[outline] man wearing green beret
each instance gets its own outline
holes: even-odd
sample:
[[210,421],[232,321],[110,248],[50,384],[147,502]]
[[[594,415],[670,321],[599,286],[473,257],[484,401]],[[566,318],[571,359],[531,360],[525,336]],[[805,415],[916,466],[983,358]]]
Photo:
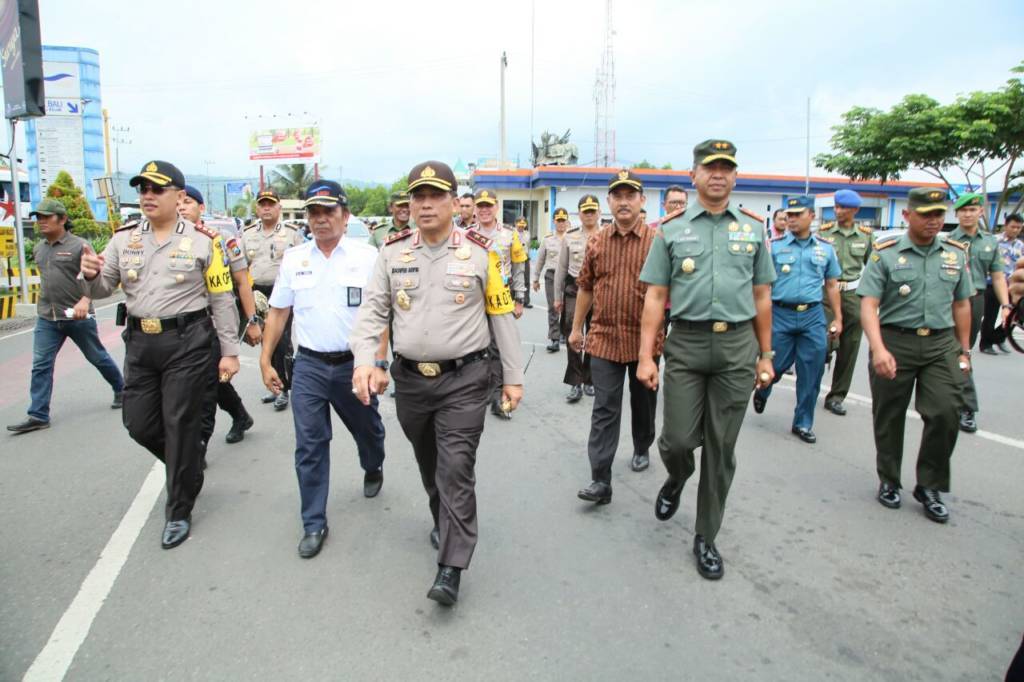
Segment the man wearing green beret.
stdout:
[[896,510],[901,504],[901,471],[906,413],[912,393],[924,425],[917,462],[914,498],[922,503],[926,517],[941,524],[948,521],[949,513],[939,494],[950,490],[950,460],[958,435],[957,425],[964,374],[970,370],[970,298],[975,291],[968,266],[968,247],[962,242],[937,237],[942,227],[946,209],[944,191],[933,188],[912,189],[902,216],[909,226],[907,232],[876,242],[856,293],[861,297],[861,324],[870,345],[870,380],[877,471],[880,481],[877,499],[882,505]]
[[653,390],[659,386],[659,371],[654,359],[659,334],[663,327],[666,300],[671,300],[671,332],[664,346],[664,425],[657,445],[669,476],[656,497],[655,517],[663,522],[671,518],[678,509],[684,484],[696,469],[694,450],[702,448],[697,497],[697,514],[693,549],[699,574],[710,581],[722,577],[725,564],[715,545],[736,465],[735,448],[752,389],[770,386],[773,379],[771,284],[776,278],[763,221],[729,200],[737,178],[736,148],[730,141],[709,139],[695,147],[692,176],[698,199],[683,212],[665,216],[658,229],[639,279],[648,285],[643,309],[637,378]]
[[399,191],[391,195],[388,209],[391,217],[377,225],[369,235],[368,242],[379,250],[389,237],[409,227],[413,227],[410,222],[409,194],[405,191]]
[[[971,321],[969,342],[965,347],[969,349],[973,348],[979,334],[984,306],[984,293],[987,286],[987,278],[992,277],[994,293],[1005,314],[1009,312],[1008,292],[1004,278],[991,276],[1002,273],[1003,265],[996,237],[979,227],[983,211],[983,203],[981,194],[969,193],[960,196],[954,205],[958,225],[948,237],[969,246],[970,273],[974,289],[971,299]],[[969,434],[977,431],[976,415],[980,408],[972,371],[967,373],[964,383],[964,407],[960,414],[959,428]]]

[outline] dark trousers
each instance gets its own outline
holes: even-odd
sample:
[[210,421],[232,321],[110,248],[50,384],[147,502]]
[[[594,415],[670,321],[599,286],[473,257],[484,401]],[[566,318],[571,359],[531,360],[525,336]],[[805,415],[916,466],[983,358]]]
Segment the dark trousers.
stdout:
[[502,391],[504,382],[503,375],[503,368],[499,350],[492,332],[490,338],[490,342],[488,348],[488,357],[481,361],[488,366],[489,384],[489,391],[486,399],[488,404],[496,401],[500,403],[502,398]]
[[[970,298],[971,306],[971,325],[969,341],[969,348],[973,349],[978,338],[981,328],[984,303],[984,293],[980,291]],[[972,370],[964,375],[962,380],[963,390],[963,408],[972,412],[980,412],[980,407]]]
[[1004,343],[1006,339],[1005,328],[1001,325],[1000,304],[995,295],[993,287],[989,283],[984,293],[984,299],[983,312],[980,330],[980,349],[987,349],[995,345]]
[[630,400],[632,437],[634,453],[647,453],[655,437],[655,418],[658,393],[647,388],[636,377],[637,362],[623,363],[615,362],[594,356],[591,361],[592,380],[595,390],[588,450],[593,480],[611,482],[611,470],[619,439],[622,412],[623,380],[628,377]]
[[559,313],[555,310],[554,301],[554,270],[549,270],[544,276],[544,287],[546,296],[547,306],[548,339],[554,341],[559,340],[561,333],[559,319]]
[[[271,364],[280,377],[284,391],[289,391],[291,387],[291,375],[294,353],[291,338],[291,332],[293,320],[293,315],[290,311],[288,319],[284,327],[279,341],[271,358]],[[273,289],[272,285],[253,284],[253,288],[263,293],[269,300]]]
[[962,378],[963,373],[958,366],[959,344],[952,333],[947,331],[924,337],[904,333],[882,327],[883,344],[897,360],[897,374],[895,379],[885,379],[876,375],[873,366],[869,366],[877,470],[880,481],[901,487],[901,468],[904,445],[906,414],[912,392],[915,396],[915,407],[924,424],[916,468],[917,484],[942,491],[950,490],[950,460],[957,440]]
[[331,407],[340,418],[355,440],[361,466],[365,472],[380,471],[385,458],[384,443],[385,431],[378,410],[377,397],[372,397],[370,406],[364,406],[352,392],[353,363],[332,364],[299,352],[295,358],[292,397],[292,410],[296,440],[295,465],[299,488],[302,521],[305,533],[315,532],[327,525],[326,510],[329,488],[330,460],[330,445],[332,438]]
[[[855,291],[840,292],[843,328],[838,341],[833,367],[831,389],[824,400],[841,402],[845,400],[851,386],[862,337],[862,329],[860,321],[860,298]],[[834,318],[831,310],[826,306],[827,322],[830,326]]]
[[[800,313],[777,305],[773,307],[772,328],[772,348],[777,352],[773,364],[775,376],[774,384],[781,380],[784,371],[795,365],[797,382],[796,391],[796,403],[792,425],[796,428],[812,429],[815,407],[820,390],[820,382],[824,372],[827,338],[824,313],[821,304]],[[758,391],[765,399],[772,393],[771,386]]]
[[434,524],[441,531],[437,564],[468,569],[476,544],[478,535],[475,490],[475,459],[486,413],[485,399],[489,389],[488,362],[477,361],[464,365],[461,369],[432,378],[427,378],[397,362],[392,366],[395,388],[397,418],[414,451]]
[[103,377],[115,392],[123,390],[124,382],[121,372],[99,339],[96,319],[53,321],[37,317],[33,338],[33,360],[31,374],[29,416],[42,421],[50,421],[50,405],[53,387],[53,374],[56,357],[66,339],[70,338],[79,348],[87,360],[98,369]]
[[210,348],[216,337],[212,323],[208,317],[183,327],[153,335],[128,328],[123,334],[126,346],[123,421],[131,437],[165,464],[167,493],[165,516],[168,521],[188,519],[203,483],[201,464],[203,453],[201,426],[206,384],[209,380]]
[[[524,263],[524,280],[526,287],[524,298],[524,305],[527,305],[531,303],[531,289],[530,285],[531,277],[531,262],[529,258]],[[523,248],[528,248],[525,244]]]
[[[591,355],[577,352],[568,344],[566,344],[567,356],[567,368],[562,382],[570,386],[575,386],[592,383],[591,372]],[[573,282],[570,295],[570,286],[567,281],[564,299],[561,324],[562,334],[568,339],[571,333],[576,304],[576,288]],[[587,315],[584,326],[584,330],[589,330],[590,326],[591,315]]]
[[217,407],[228,413],[233,421],[241,419],[247,414],[240,396],[231,382],[219,382],[219,364],[221,357],[219,340],[215,337],[211,349],[209,378],[205,387],[204,401],[202,412],[202,441],[208,445],[215,428]]
[[670,479],[684,484],[696,471],[694,451],[701,448],[695,531],[709,541],[714,541],[723,519],[726,501],[736,469],[735,448],[754,384],[757,344],[751,324],[745,323],[734,329],[719,333],[686,327],[686,322],[675,321],[665,346],[664,399],[663,431],[657,445]]

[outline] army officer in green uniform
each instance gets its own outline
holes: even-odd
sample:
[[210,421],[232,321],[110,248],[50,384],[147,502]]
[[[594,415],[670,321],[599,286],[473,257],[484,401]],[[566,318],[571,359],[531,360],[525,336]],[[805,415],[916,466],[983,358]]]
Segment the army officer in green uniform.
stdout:
[[[971,321],[969,341],[965,348],[972,349],[980,332],[984,306],[984,295],[987,285],[987,278],[992,277],[993,292],[1000,304],[1008,307],[1008,293],[1004,277],[994,276],[1003,272],[1003,263],[996,237],[981,228],[980,221],[983,212],[981,194],[962,194],[954,204],[958,226],[949,234],[950,238],[968,246],[969,263],[973,290],[971,298]],[[980,408],[972,371],[968,371],[964,383],[964,406],[960,413],[959,428],[965,432],[972,433],[977,431],[976,415]]]
[[950,490],[950,459],[958,436],[958,417],[965,371],[970,371],[970,298],[974,291],[968,266],[966,245],[953,239],[938,239],[946,211],[943,191],[932,188],[911,189],[903,216],[909,227],[906,233],[878,241],[862,276],[857,292],[861,297],[861,322],[871,348],[869,370],[879,486],[878,501],[893,510],[901,505],[901,471],[906,413],[912,392],[916,393],[915,407],[924,423],[916,470],[917,483],[913,495],[923,506],[927,518],[944,524],[950,515],[939,494]]
[[664,426],[658,445],[668,476],[656,499],[655,517],[667,521],[677,511],[685,482],[695,471],[694,450],[702,448],[694,548],[698,572],[707,579],[721,578],[725,567],[714,543],[723,518],[725,503],[735,469],[735,447],[752,389],[771,385],[773,377],[771,284],[776,276],[762,222],[729,200],[737,179],[736,147],[726,140],[708,140],[694,147],[693,177],[698,200],[683,212],[664,216],[639,279],[650,285],[645,296],[637,377],[653,390],[660,382],[654,358],[655,341],[664,325],[664,312],[671,288],[671,332],[665,344]]
[[390,218],[373,228],[367,242],[379,250],[390,237],[410,227],[410,200],[408,191],[399,191],[391,194],[389,205]]

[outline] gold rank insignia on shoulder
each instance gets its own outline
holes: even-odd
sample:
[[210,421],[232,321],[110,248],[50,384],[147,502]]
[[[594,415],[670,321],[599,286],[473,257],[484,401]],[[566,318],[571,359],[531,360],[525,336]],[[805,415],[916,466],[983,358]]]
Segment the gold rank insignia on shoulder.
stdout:
[[466,260],[470,258],[471,252],[469,246],[464,244],[455,250],[454,256],[461,260]]
[[396,303],[401,309],[406,311],[410,310],[411,306],[411,299],[407,293],[404,289],[400,289],[396,295]]
[[880,260],[880,255],[877,253],[872,253],[871,256],[871,261],[876,262]]

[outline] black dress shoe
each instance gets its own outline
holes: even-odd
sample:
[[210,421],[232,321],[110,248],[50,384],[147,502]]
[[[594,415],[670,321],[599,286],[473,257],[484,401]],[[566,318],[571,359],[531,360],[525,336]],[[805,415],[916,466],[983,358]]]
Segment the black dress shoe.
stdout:
[[610,483],[602,481],[595,480],[587,487],[578,491],[578,498],[586,501],[595,502],[599,505],[604,505],[610,503],[612,496],[612,489]]
[[959,425],[960,430],[967,433],[975,433],[978,429],[974,411],[964,410],[960,412]]
[[880,503],[884,506],[891,509],[897,509],[901,507],[901,495],[898,487],[889,483],[882,482],[879,487],[877,498]]
[[123,391],[115,391],[113,397],[111,405],[110,404],[111,409],[122,409],[123,405]]
[[254,421],[249,413],[245,412],[242,418],[233,420],[231,428],[225,437],[225,441],[230,444],[241,442],[244,439],[246,431],[253,427]]
[[756,414],[760,414],[764,412],[767,400],[767,397],[759,390],[755,390],[753,394],[753,406]]
[[511,420],[512,417],[510,412],[507,412],[502,408],[500,399],[496,398],[491,402],[491,413],[495,416],[507,421]]
[[630,465],[633,472],[640,472],[646,470],[649,466],[649,453],[634,453]]
[[277,395],[272,392],[270,392],[261,397],[260,402],[263,404],[268,404],[272,403],[277,399]]
[[797,435],[803,442],[811,444],[816,443],[816,437],[812,430],[793,426],[791,430],[792,434]]
[[847,411],[842,402],[834,400],[827,400],[824,406],[826,410],[838,416],[846,416]]
[[584,394],[589,397],[595,397],[595,390],[593,384],[584,384],[583,389]]
[[381,469],[375,472],[366,472],[364,476],[364,496],[367,498],[374,498],[380,491],[383,484],[383,473]]
[[713,543],[707,543],[702,535],[696,535],[694,539],[693,552],[696,558],[697,569],[701,576],[709,580],[716,580],[721,578],[724,573],[724,564],[722,558]]
[[29,417],[24,421],[17,424],[7,426],[7,430],[16,433],[24,433],[49,428],[50,424],[49,421],[40,420],[33,417]]
[[551,353],[560,351],[560,345],[557,339],[550,341],[546,348],[547,352]]
[[582,387],[579,385],[575,385],[577,386],[572,386],[570,390],[565,399],[567,403],[575,403],[581,400],[583,393]]
[[289,401],[289,397],[287,391],[282,390],[275,398],[273,402],[273,406],[275,411],[282,411],[288,407]]
[[440,541],[439,527],[434,527],[430,533],[430,542],[432,546],[435,550],[439,549]]
[[161,545],[163,549],[170,549],[176,547],[184,542],[190,536],[190,526],[191,518],[175,521],[170,521],[166,523],[162,536]]
[[298,545],[298,553],[301,558],[311,558],[316,556],[320,551],[324,541],[328,534],[328,526],[321,529],[311,532],[305,534]]
[[980,352],[985,354],[992,355],[998,355],[998,353],[994,348],[990,347],[983,347],[985,348],[980,348]]
[[913,494],[914,498],[923,505],[925,514],[929,519],[938,523],[946,523],[949,519],[949,513],[947,508],[941,499],[938,491],[934,489],[925,488],[919,485],[915,487]]
[[454,567],[439,565],[438,571],[433,584],[428,592],[427,597],[445,606],[452,606],[457,602],[460,582],[461,569]]
[[667,521],[675,514],[678,509],[684,485],[668,479],[663,485],[657,496],[655,506],[655,515],[658,520],[663,521]]

